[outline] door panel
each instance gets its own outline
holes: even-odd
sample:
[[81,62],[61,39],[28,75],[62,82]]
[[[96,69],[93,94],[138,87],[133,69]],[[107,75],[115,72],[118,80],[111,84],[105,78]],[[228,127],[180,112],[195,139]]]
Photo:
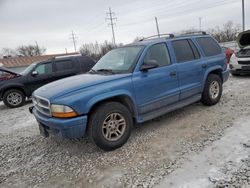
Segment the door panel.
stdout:
[[171,64],[171,62],[168,50],[166,43],[159,43],[155,44],[148,48],[148,50],[145,55],[143,64],[148,64],[148,62],[154,62],[159,67],[143,71],[138,71],[133,74],[132,80],[133,82],[137,105],[139,106],[138,111],[140,115],[152,112],[154,110],[162,108],[166,106],[179,100],[179,90],[177,72],[175,64]]
[[180,93],[180,100],[184,100],[185,99],[193,96],[202,92],[202,88],[203,80],[206,68],[207,68],[207,63],[201,56],[197,48],[191,39],[180,39],[180,40],[176,40],[172,42],[173,47],[177,64],[177,69],[179,81]]
[[139,107],[138,110],[140,114],[144,114],[157,109],[161,108],[178,101],[179,99],[179,93],[178,80],[177,75],[173,75],[176,71],[176,65],[171,65],[169,66],[161,67],[149,70],[148,72],[137,72],[133,74],[133,82],[136,98],[137,103]]
[[[48,62],[48,63],[39,64],[35,67],[33,71],[31,71],[28,77],[28,81],[26,85],[30,88],[30,93],[31,93],[35,90],[44,85],[53,81],[53,66],[52,62]],[[35,75],[32,75],[32,72],[35,71],[39,74]]]

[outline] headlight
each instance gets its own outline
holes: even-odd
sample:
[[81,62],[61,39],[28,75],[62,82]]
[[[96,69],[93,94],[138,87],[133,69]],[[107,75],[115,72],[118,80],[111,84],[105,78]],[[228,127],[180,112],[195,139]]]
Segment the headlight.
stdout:
[[73,109],[69,107],[64,105],[52,104],[51,107],[51,112],[53,117],[60,118],[67,118],[76,117],[77,115],[77,114]]

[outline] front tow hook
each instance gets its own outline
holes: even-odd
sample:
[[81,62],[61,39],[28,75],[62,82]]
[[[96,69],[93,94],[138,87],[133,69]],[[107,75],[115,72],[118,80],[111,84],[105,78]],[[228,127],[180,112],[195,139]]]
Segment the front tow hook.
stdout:
[[33,114],[33,110],[34,106],[30,106],[32,107],[29,107],[29,111],[32,115]]

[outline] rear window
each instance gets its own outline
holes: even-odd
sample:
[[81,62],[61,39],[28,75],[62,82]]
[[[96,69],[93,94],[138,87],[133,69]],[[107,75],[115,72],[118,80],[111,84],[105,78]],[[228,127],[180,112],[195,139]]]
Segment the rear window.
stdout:
[[214,56],[220,54],[222,52],[221,48],[215,40],[210,37],[201,37],[203,38],[198,38],[196,39],[199,45],[202,49],[206,57],[207,56]]
[[191,40],[183,39],[185,40],[177,40],[172,42],[172,43],[174,50],[176,58],[178,63],[180,63],[197,59],[201,56],[199,54],[197,50],[197,49]]
[[73,69],[73,65],[72,61],[68,60],[60,60],[62,61],[57,61],[55,62],[56,70],[59,71],[65,71]]

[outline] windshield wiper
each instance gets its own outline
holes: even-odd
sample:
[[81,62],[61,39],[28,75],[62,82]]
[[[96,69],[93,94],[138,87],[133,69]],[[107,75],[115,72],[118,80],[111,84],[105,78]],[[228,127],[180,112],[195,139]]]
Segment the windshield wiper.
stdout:
[[105,72],[113,74],[115,74],[112,69],[99,69],[94,71],[99,72]]
[[92,74],[98,73],[96,70],[92,69],[90,69],[89,73],[94,73]]

